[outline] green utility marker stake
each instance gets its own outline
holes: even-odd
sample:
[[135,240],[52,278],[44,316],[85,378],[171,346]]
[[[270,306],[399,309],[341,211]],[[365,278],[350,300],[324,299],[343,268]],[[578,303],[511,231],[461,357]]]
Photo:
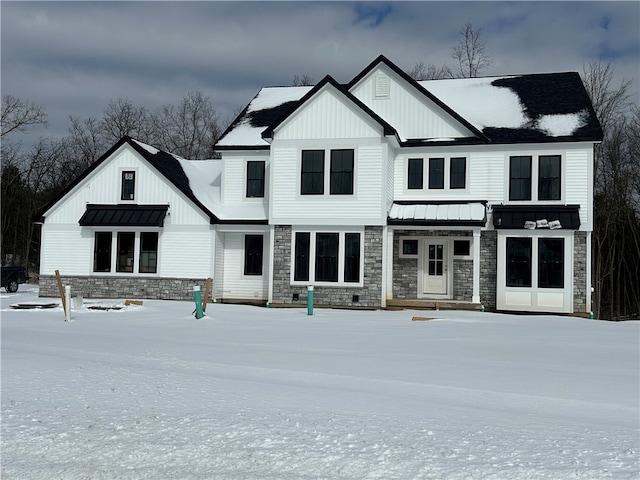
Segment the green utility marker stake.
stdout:
[[194,298],[196,310],[195,315],[197,319],[201,319],[204,315],[203,310],[201,296],[200,286],[194,286],[193,289]]
[[308,286],[307,305],[307,315],[313,315],[313,307],[314,287],[312,286]]

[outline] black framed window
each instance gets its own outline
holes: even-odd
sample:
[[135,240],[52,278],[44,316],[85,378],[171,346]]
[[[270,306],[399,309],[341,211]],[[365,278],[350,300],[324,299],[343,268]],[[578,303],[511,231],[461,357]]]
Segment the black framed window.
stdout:
[[134,200],[135,196],[135,171],[122,171],[121,194],[121,200]]
[[265,175],[265,161],[248,161],[247,164],[246,193],[246,197],[251,198],[257,198],[264,197]]
[[294,281],[308,281],[309,279],[310,240],[310,232],[297,232],[295,235],[295,247],[294,270]]
[[564,288],[564,239],[560,238],[540,238],[538,242],[538,288]]
[[531,200],[531,170],[532,160],[531,156],[511,156],[510,161],[509,199],[510,200],[514,201],[523,200]]
[[118,232],[117,237],[117,257],[116,272],[133,273],[134,267],[134,260],[135,232]]
[[140,247],[139,270],[140,273],[156,273],[157,271],[158,236],[158,232],[141,232],[140,237]]
[[531,279],[532,273],[532,238],[507,237],[506,240],[506,283],[508,287],[531,287],[532,283]]
[[454,256],[470,256],[470,240],[454,240],[453,244]]
[[404,239],[406,240],[402,240],[402,254],[405,255],[418,255],[418,240],[416,239]]
[[454,157],[450,159],[450,189],[462,189],[466,188],[466,157]]
[[360,278],[360,233],[345,233],[345,253],[344,276],[344,282],[359,282]]
[[561,155],[547,155],[539,157],[538,197],[538,200],[561,200]]
[[111,259],[112,237],[112,232],[95,232],[94,257],[94,261],[93,272],[111,272]]
[[421,158],[410,158],[408,161],[408,172],[407,174],[408,180],[407,189],[423,189],[423,176],[424,160]]
[[444,158],[429,158],[429,189],[444,189]]
[[315,274],[315,280],[321,282],[338,282],[338,261],[339,233],[317,233],[316,236]]
[[309,195],[324,194],[324,150],[303,150],[302,153],[301,180],[301,195]]
[[330,194],[353,194],[354,166],[354,149],[342,149],[340,150],[331,150],[330,167]]
[[262,275],[263,271],[263,235],[245,235],[244,264],[244,275]]

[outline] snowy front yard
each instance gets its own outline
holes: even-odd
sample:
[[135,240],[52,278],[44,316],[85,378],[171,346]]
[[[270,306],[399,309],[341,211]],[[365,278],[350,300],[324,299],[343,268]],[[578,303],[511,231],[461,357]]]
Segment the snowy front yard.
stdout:
[[[424,479],[637,479],[640,475],[640,409],[639,322],[613,323],[568,317],[507,315],[473,312],[316,310],[311,318],[304,309],[273,309],[219,304],[207,306],[207,317],[195,320],[192,302],[148,301],[119,310],[99,311],[87,309],[94,299],[73,311],[72,321],[65,324],[62,309],[13,310],[10,304],[55,300],[37,298],[37,287],[23,285],[17,294],[0,293],[2,348],[2,479]],[[428,321],[412,321],[413,315],[436,318]]]

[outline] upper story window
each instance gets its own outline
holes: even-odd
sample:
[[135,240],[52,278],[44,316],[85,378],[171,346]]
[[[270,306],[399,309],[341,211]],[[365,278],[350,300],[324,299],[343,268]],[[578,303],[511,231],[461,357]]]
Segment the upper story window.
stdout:
[[444,158],[429,158],[429,179],[428,181],[429,189],[444,189]]
[[427,166],[428,171],[425,172],[424,158],[409,158],[407,162],[407,181],[406,186],[408,190],[423,190],[426,179],[427,189],[437,190],[452,189],[467,189],[467,170],[466,165],[467,161],[466,157],[438,157],[436,158],[429,158]]
[[[509,201],[528,201],[532,200],[545,201],[561,200],[562,193],[561,176],[561,155],[541,155],[537,157],[529,156],[511,156],[509,160]],[[538,198],[534,198],[535,192]],[[537,171],[537,176],[533,173]]]
[[324,150],[302,150],[302,156],[301,179],[301,195],[320,195],[324,193]]
[[134,200],[135,194],[135,171],[122,171],[121,194],[121,200]]
[[354,151],[351,149],[346,149],[342,150],[332,150],[331,153],[330,178],[330,194],[353,194]]
[[246,197],[251,198],[260,198],[264,197],[265,185],[265,161],[247,161],[246,180]]
[[450,180],[449,184],[451,189],[464,189],[466,186],[466,157],[455,157],[450,159]]
[[408,161],[408,183],[407,185],[408,189],[423,189],[423,172],[424,162],[422,158],[410,158]]
[[329,151],[329,165],[325,167],[326,156],[324,150],[302,150],[300,195],[324,195],[327,190],[330,195],[352,195],[354,191],[354,149],[337,149]]
[[561,159],[560,155],[546,155],[539,157],[538,195],[538,200],[561,200]]

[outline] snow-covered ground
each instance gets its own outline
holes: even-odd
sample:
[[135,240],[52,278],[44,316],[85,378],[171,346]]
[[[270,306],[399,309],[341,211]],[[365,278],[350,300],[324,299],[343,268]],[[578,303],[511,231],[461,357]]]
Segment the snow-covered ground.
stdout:
[[[474,312],[317,310],[309,317],[304,309],[272,309],[222,304],[208,305],[206,318],[195,320],[192,303],[145,300],[143,305],[108,311],[89,310],[90,304],[110,305],[122,302],[86,300],[67,324],[61,307],[45,310],[13,310],[11,304],[54,300],[37,298],[37,287],[23,285],[17,294],[0,293],[2,348],[2,479],[458,479],[636,479],[640,477],[639,322],[613,323],[569,317],[506,315]],[[412,321],[412,316],[435,317],[428,321]]]

